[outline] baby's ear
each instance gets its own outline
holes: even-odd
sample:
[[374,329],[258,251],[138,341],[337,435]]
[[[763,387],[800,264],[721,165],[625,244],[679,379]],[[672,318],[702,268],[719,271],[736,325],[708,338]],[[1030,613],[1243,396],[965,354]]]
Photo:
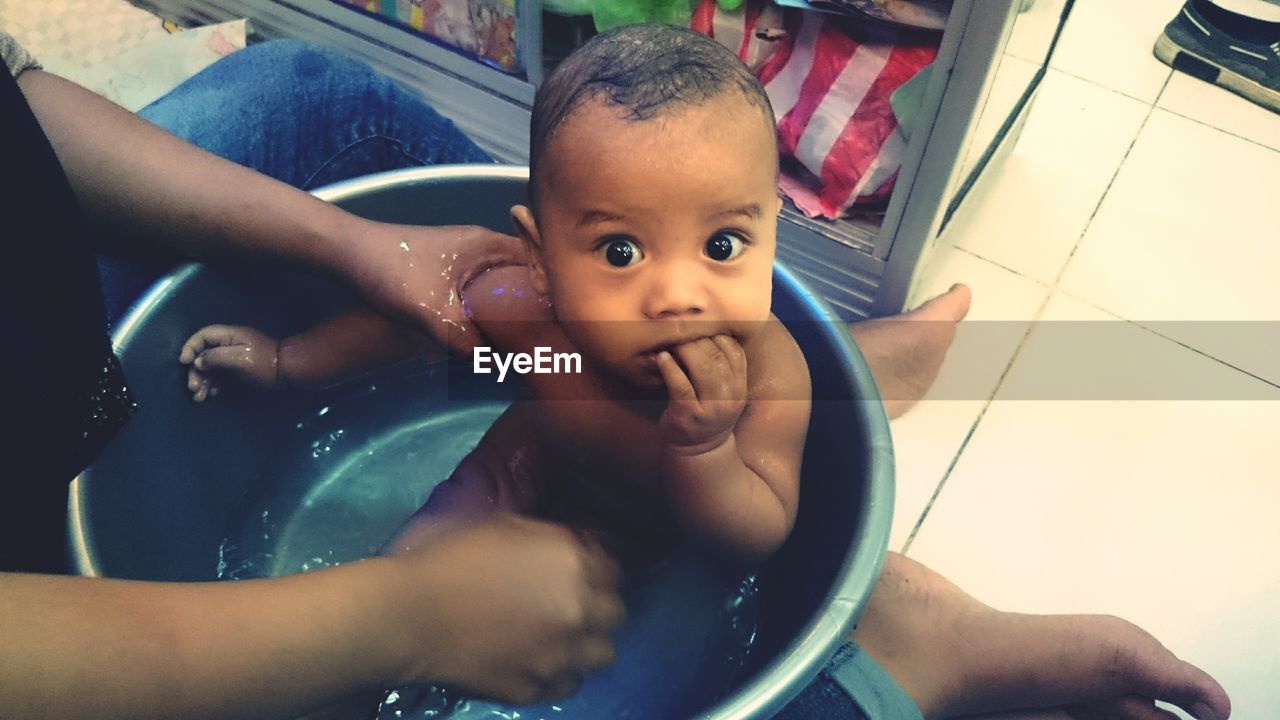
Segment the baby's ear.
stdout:
[[547,280],[543,259],[543,243],[533,213],[526,205],[516,205],[511,208],[511,215],[515,232],[523,241],[529,260],[531,285],[536,292],[545,295],[549,294],[549,284]]

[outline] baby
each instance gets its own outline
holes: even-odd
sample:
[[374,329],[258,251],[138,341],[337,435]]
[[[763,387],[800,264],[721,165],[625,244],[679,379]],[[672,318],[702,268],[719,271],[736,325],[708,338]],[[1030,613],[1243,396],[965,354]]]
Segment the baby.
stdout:
[[[530,205],[512,208],[514,227],[527,248],[529,265],[493,268],[468,285],[464,299],[476,327],[499,351],[533,353],[538,346],[581,356],[581,373],[526,374],[529,399],[512,404],[400,534],[393,548],[409,547],[432,515],[503,510],[547,517],[600,536],[615,551],[664,548],[686,537],[738,565],[754,565],[770,556],[786,539],[796,516],[800,465],[810,408],[808,371],[799,347],[769,309],[779,207],[774,117],[759,82],[728,50],[694,34],[676,30],[665,36],[670,47],[608,35],[590,42],[558,67],[538,91],[532,118]],[[315,382],[421,351],[424,340],[368,312],[355,312],[278,343],[247,328],[206,327],[184,345],[181,361],[192,365],[190,382],[198,400],[217,389],[211,382],[229,373],[265,385]]]

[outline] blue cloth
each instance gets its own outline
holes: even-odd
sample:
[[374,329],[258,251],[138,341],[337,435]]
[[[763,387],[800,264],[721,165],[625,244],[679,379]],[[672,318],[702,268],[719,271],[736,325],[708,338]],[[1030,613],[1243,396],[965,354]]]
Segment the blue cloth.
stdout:
[[814,681],[776,715],[773,720],[922,720],[921,713],[914,703],[890,676],[852,642],[843,645]]
[[[140,111],[138,115],[205,150],[307,191],[337,181],[382,171],[433,164],[487,163],[493,160],[454,125],[417,96],[359,62],[292,39],[256,44],[218,61]],[[175,263],[173,258],[98,256],[109,324],[114,324],[140,294]]]

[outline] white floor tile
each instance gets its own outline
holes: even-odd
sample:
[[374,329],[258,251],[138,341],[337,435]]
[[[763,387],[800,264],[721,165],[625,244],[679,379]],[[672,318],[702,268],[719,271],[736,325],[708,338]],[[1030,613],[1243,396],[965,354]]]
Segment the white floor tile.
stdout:
[[[1125,321],[1065,295],[1058,294],[1037,321],[1000,387],[998,398],[1008,401],[1083,400],[1114,401],[1256,401],[1280,398],[1280,388],[1258,380],[1200,352],[1179,347],[1179,352],[1170,352],[1171,340],[1142,325]],[[1221,329],[1219,336],[1233,334],[1242,339],[1258,324],[1222,323],[1198,323],[1203,326]],[[1156,324],[1156,329],[1183,328],[1184,324]],[[1272,348],[1280,348],[1280,338],[1273,338]]]
[[1152,51],[1155,41],[1165,26],[1181,8],[1184,0],[1142,0],[1135,2],[1116,2],[1112,0],[1077,0],[1051,62],[1051,66],[1148,103],[1154,103],[1172,70],[1155,58]]
[[[1280,383],[1280,286],[1275,279],[1280,263],[1280,226],[1275,215],[1276,189],[1280,187],[1280,154],[1157,108],[1148,121],[1063,276],[1062,289],[1101,308],[1136,322],[1183,321],[1159,324],[1161,332],[1261,377]],[[1224,321],[1254,321],[1252,328]]]
[[1036,0],[1029,9],[1018,13],[1005,51],[1006,55],[1015,56],[1039,66],[1044,63],[1054,35],[1057,31],[1066,0]]
[[[1280,462],[1274,429],[1280,425],[1280,391],[1243,376],[1239,381],[1256,383],[1269,400],[1257,402],[1016,401],[1003,399],[1003,389],[986,413],[908,552],[979,598],[1003,609],[1031,612],[1118,614],[1149,630],[1171,650],[1214,675],[1233,697],[1235,718],[1269,717],[1280,704],[1280,666],[1270,661],[1280,640],[1280,578],[1275,557],[1280,531],[1274,517],[1280,496],[1274,473]],[[1043,314],[1047,319],[1095,317],[1097,312],[1070,298],[1055,296]],[[1168,363],[1194,363],[1193,352],[1165,341]],[[1011,371],[1012,376],[1037,343],[1034,331]],[[1212,362],[1202,367],[1205,375],[1240,375]],[[1140,335],[1147,331],[1127,323],[1117,323]]]
[[1280,151],[1280,114],[1266,109],[1218,86],[1198,80],[1183,73],[1175,72],[1159,98],[1157,106]]
[[895,516],[889,547],[901,549],[994,390],[1032,319],[1047,295],[1046,288],[958,249],[948,248],[923,283],[921,297],[932,297],[945,291],[955,282],[967,283],[974,295],[969,317],[961,325],[940,374],[926,398],[906,414],[891,423],[897,472]]
[[980,196],[966,199],[976,206],[963,209],[945,229],[944,239],[1048,285],[1056,281],[1151,109],[1146,105],[1125,96],[1050,69],[1044,80],[1018,142],[993,177],[985,177]]

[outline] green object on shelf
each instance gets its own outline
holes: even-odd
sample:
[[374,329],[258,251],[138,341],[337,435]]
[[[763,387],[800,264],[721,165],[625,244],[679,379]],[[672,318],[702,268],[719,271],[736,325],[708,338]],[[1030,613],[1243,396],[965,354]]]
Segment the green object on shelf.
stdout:
[[909,139],[915,126],[919,108],[923,105],[924,95],[930,80],[933,62],[923,68],[919,72],[890,95],[890,105],[897,119],[904,138]]
[[597,30],[602,32],[616,27],[647,22],[655,22],[680,26],[687,26],[692,15],[694,4],[694,0],[596,0],[593,16]]
[[743,5],[743,0],[717,0],[717,4],[719,8],[727,12],[732,12],[737,10]]
[[580,16],[591,15],[596,4],[596,0],[543,0],[543,8],[547,10],[563,16]]

